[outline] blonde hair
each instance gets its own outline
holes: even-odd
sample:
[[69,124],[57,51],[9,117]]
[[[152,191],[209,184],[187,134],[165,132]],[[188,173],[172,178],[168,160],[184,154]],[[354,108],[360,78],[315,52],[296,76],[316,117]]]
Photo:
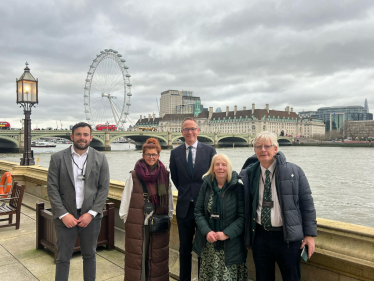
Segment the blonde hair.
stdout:
[[227,182],[230,182],[232,177],[232,164],[230,160],[227,155],[221,154],[217,154],[213,156],[211,164],[209,169],[203,176],[203,178],[208,175],[211,175],[213,181],[214,177],[215,179],[214,168],[215,162],[218,160],[222,160],[226,162],[227,168]]
[[277,139],[277,135],[274,133],[267,131],[263,131],[259,133],[258,133],[255,138],[253,143],[254,145],[254,146],[259,143],[270,141],[272,145],[278,148],[279,146]]

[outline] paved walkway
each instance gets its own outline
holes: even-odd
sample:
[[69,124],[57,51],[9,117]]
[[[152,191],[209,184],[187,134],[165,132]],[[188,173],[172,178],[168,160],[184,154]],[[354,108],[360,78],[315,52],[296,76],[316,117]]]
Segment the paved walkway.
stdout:
[[[53,281],[55,273],[55,266],[52,253],[46,249],[40,250],[36,250],[36,212],[22,205],[21,225],[19,230],[15,230],[15,227],[0,228],[0,255],[1,259],[0,274],[1,281],[32,281],[36,280],[49,281]],[[116,250],[108,251],[103,247],[98,249],[97,254],[97,276],[96,280],[104,280],[117,281],[124,280],[124,254]],[[83,280],[83,262],[80,253],[74,253],[71,262],[69,280],[76,281]],[[171,277],[170,280],[176,280]],[[5,222],[0,222],[1,225]]]

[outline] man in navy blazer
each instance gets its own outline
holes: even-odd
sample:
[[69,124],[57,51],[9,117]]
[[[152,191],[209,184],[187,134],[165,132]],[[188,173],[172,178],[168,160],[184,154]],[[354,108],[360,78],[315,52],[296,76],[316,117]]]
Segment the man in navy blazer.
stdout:
[[194,205],[197,199],[202,182],[202,177],[209,169],[212,158],[216,153],[215,148],[197,141],[197,137],[200,131],[194,118],[188,117],[182,123],[182,127],[181,131],[185,140],[184,144],[179,146],[171,151],[170,160],[170,166],[171,178],[178,191],[178,196],[176,208],[176,215],[177,219],[180,243],[179,253],[180,269],[180,280],[191,280],[191,258],[193,237],[195,233],[196,225],[194,217]]

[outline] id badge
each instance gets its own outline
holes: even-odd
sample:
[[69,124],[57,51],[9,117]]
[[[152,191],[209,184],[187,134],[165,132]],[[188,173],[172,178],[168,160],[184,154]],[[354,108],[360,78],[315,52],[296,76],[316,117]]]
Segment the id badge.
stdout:
[[272,201],[266,201],[264,200],[262,204],[262,207],[272,208],[274,204],[274,202]]
[[214,219],[219,220],[220,219],[220,215],[218,214],[216,214],[212,213],[210,217],[212,218],[210,219]]

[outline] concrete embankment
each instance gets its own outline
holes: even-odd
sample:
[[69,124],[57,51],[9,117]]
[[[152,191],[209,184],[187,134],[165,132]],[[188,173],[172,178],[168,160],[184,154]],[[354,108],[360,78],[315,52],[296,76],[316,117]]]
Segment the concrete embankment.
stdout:
[[[310,281],[319,280],[334,280],[338,281],[363,280],[367,281],[374,280],[374,228],[366,227],[318,218],[318,237],[316,237],[316,252],[307,263],[302,262],[302,280]],[[13,162],[0,161],[0,168],[2,172],[11,171],[15,181],[26,185],[26,192],[24,200],[25,205],[35,208],[35,202],[44,202],[48,205],[48,197],[46,187],[47,174],[48,170],[40,166],[20,166]],[[170,271],[173,276],[177,277],[179,270],[178,250],[179,246],[178,231],[176,219],[174,216],[172,223],[170,245]],[[125,182],[116,181],[111,180],[108,201],[114,202],[118,209]],[[125,246],[124,243],[124,226],[116,210],[115,229],[115,245],[118,250],[123,251]],[[250,279],[255,279],[255,272],[251,250],[248,252],[247,262]],[[194,264],[193,273],[196,277],[196,257],[194,257]],[[178,194],[174,191],[174,205]],[[279,271],[277,268],[277,279],[281,280]]]

